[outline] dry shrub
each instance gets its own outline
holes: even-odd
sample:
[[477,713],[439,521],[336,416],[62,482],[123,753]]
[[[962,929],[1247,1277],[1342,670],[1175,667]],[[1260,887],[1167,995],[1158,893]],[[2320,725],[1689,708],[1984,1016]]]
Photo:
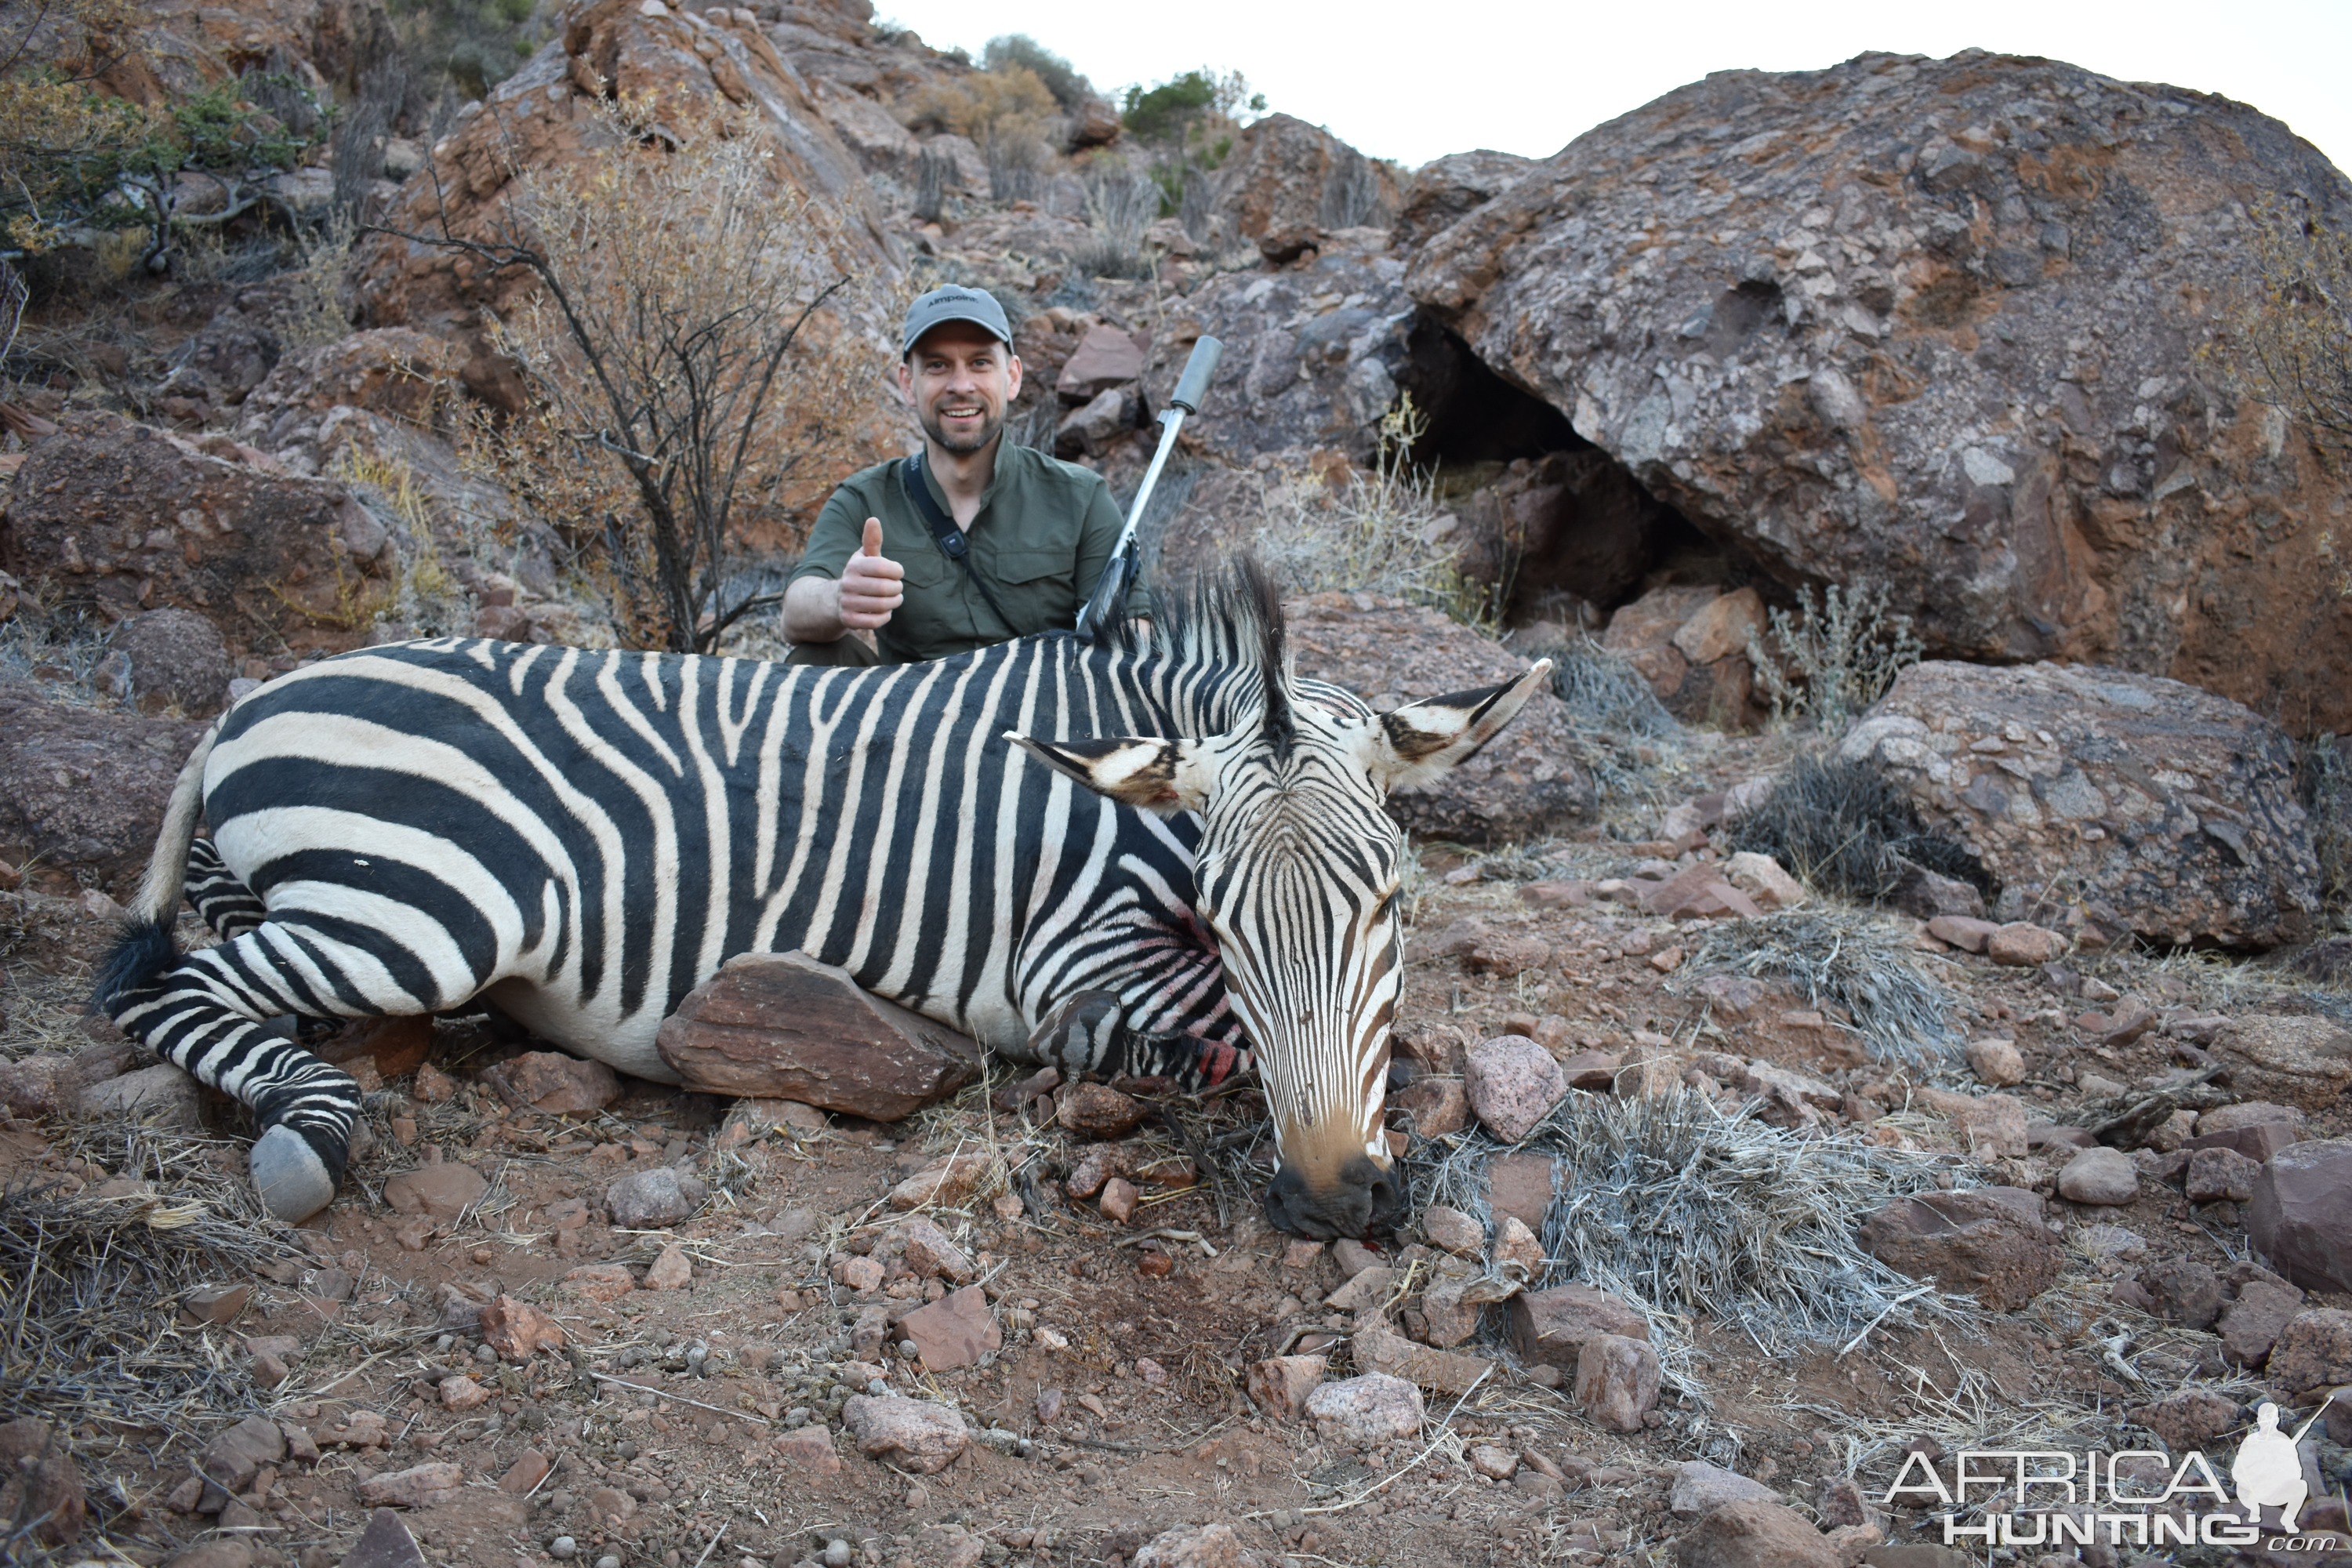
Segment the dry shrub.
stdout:
[[1261,491],[1265,520],[1256,535],[1255,551],[1290,593],[1365,592],[1428,605],[1487,635],[1499,634],[1502,595],[1465,576],[1458,565],[1458,548],[1448,540],[1452,520],[1436,499],[1434,473],[1412,464],[1409,453],[1426,433],[1427,421],[1406,393],[1382,418],[1372,471],[1352,470],[1336,486],[1314,476],[1292,476],[1264,483]]
[[1157,259],[1147,246],[1147,232],[1160,213],[1160,187],[1150,175],[1133,171],[1122,160],[1097,158],[1084,171],[1085,207],[1089,239],[1066,258],[1086,277],[1143,280],[1154,276]]
[[1909,616],[1890,613],[1885,585],[1858,584],[1843,590],[1835,584],[1828,585],[1817,605],[1810,587],[1801,591],[1798,614],[1771,610],[1768,633],[1750,637],[1746,653],[1760,687],[1770,700],[1776,722],[1807,714],[1824,733],[1838,733],[1888,689],[1902,669],[1918,662],[1924,650]]
[[467,454],[559,534],[611,598],[622,637],[635,645],[707,653],[737,617],[774,602],[770,596],[722,604],[719,589],[738,563],[746,533],[797,541],[825,489],[856,457],[877,367],[888,360],[872,328],[891,308],[850,237],[842,208],[795,188],[746,121],[639,101],[605,106],[603,144],[563,171],[517,170],[520,192],[496,245],[445,237],[434,242],[533,272],[537,285],[492,329],[498,346],[520,364],[532,406],[503,425],[478,418],[467,432]]
[[1768,801],[1738,819],[1727,831],[1733,850],[1766,853],[1816,889],[1867,904],[1888,897],[1915,867],[1971,884],[1989,896],[1994,889],[1980,862],[1963,845],[1926,829],[1911,802],[1874,768],[1859,762],[1801,753],[1780,776]]

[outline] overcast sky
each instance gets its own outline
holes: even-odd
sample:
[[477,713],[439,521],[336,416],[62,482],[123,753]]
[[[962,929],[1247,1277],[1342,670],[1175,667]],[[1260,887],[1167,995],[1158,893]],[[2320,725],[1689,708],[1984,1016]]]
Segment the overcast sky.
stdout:
[[1789,7],[1688,0],[1675,3],[1422,5],[1411,6],[1302,5],[1294,0],[1001,0],[985,5],[935,0],[876,0],[878,16],[913,28],[935,47],[965,47],[976,58],[990,36],[1024,32],[1076,65],[1108,93],[1133,82],[1153,83],[1197,65],[1243,72],[1276,109],[1325,126],[1365,153],[1414,165],[1444,153],[1482,147],[1546,157],[1585,131],[1717,69],[1818,69],[1869,49],[1943,57],[1968,47],[2053,57],[2116,79],[2166,82],[2235,98],[2283,121],[2345,169],[2352,169],[2352,0],[1979,0],[1971,5],[1906,6],[1825,0]]

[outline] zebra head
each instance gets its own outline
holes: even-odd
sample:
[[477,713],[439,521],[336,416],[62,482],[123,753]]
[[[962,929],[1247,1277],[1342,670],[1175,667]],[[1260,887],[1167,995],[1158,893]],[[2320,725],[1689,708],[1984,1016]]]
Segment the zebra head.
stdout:
[[1259,606],[1258,687],[1240,723],[1202,738],[1128,738],[1053,742],[1007,736],[1083,785],[1125,804],[1165,814],[1196,812],[1202,826],[1194,867],[1200,910],[1218,942],[1230,999],[1245,1026],[1268,1094],[1280,1162],[1265,1200],[1269,1221],[1284,1231],[1321,1238],[1359,1236],[1393,1224],[1402,1198],[1381,1123],[1390,1056],[1389,1038],[1402,975],[1398,908],[1405,837],[1382,806],[1391,790],[1430,783],[1470,756],[1503,728],[1549,675],[1549,659],[1504,685],[1414,702],[1382,714],[1338,687],[1294,679],[1284,653],[1279,605],[1268,594]]

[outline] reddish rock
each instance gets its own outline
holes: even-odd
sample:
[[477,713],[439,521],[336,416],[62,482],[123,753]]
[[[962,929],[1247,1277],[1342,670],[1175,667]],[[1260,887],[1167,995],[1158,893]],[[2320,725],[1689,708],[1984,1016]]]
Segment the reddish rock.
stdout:
[[923,1366],[940,1373],[977,1363],[983,1354],[1002,1349],[1002,1333],[982,1291],[976,1286],[967,1286],[949,1293],[940,1300],[908,1314],[898,1324],[904,1337],[916,1342]]
[[1232,1527],[1218,1521],[1193,1527],[1183,1527],[1164,1531],[1141,1546],[1131,1559],[1130,1568],[1265,1568],[1266,1559],[1244,1547]]
[[828,1124],[824,1111],[791,1100],[747,1099],[737,1101],[729,1110],[717,1139],[717,1146],[723,1149],[740,1148],[780,1128],[790,1129],[796,1138],[802,1134],[822,1132]]
[[502,1490],[512,1495],[526,1496],[531,1493],[551,1472],[551,1463],[546,1455],[535,1448],[525,1448],[500,1478],[499,1484]]
[[1216,177],[1212,210],[1233,235],[1256,243],[1262,254],[1277,264],[1297,259],[1307,249],[1325,244],[1326,230],[1359,225],[1385,226],[1396,214],[1401,195],[1393,173],[1383,163],[1368,158],[1325,131],[1288,115],[1277,113],[1260,118],[1244,130]]
[[2185,1194],[2193,1204],[2221,1201],[2247,1202],[2252,1198],[2255,1182],[2263,1173],[2263,1165],[2229,1148],[2207,1147],[2191,1152],[2186,1174]]
[[1983,953],[1991,937],[2000,928],[1997,922],[1958,915],[1938,915],[1927,921],[1927,933],[1940,942],[1971,953]]
[[2258,1166],[2269,1162],[2281,1151],[2301,1140],[2300,1128],[2286,1122],[2262,1122],[2231,1127],[2208,1132],[2201,1131],[2185,1141],[2181,1148],[2191,1152],[2207,1149],[2228,1150],[2247,1159]]
[[2055,1283],[2064,1263],[2063,1252],[2038,1219],[1989,1189],[1924,1194],[1897,1201],[1873,1214],[1861,1228],[1858,1238],[1864,1249],[1898,1271],[1916,1279],[1930,1279],[1947,1291],[1972,1294],[1991,1310],[2005,1310],[2021,1306]]
[[401,1517],[388,1508],[377,1508],[343,1562],[342,1568],[427,1568],[427,1561]]
[[1488,973],[1507,980],[1530,971],[1548,967],[1553,952],[1549,943],[1536,936],[1497,932],[1484,939],[1465,957],[1466,965],[1473,973]]
[[1132,335],[1108,325],[1097,325],[1087,330],[1061,369],[1055,388],[1063,402],[1073,405],[1089,403],[1101,395],[1139,379],[1144,371],[1144,353]]
[[1424,1139],[1435,1139],[1461,1130],[1470,1120],[1469,1100],[1461,1078],[1422,1076],[1389,1096],[1387,1104],[1410,1117],[1412,1131]]
[[93,603],[110,623],[164,605],[196,612],[219,629],[235,653],[357,647],[374,611],[390,602],[398,559],[387,530],[341,483],[272,472],[194,451],[161,432],[107,415],[70,416],[61,433],[34,444],[18,470],[0,536],[0,569],[75,601]]
[[913,1474],[932,1474],[943,1469],[966,1449],[968,1439],[961,1416],[950,1406],[894,1395],[855,1395],[846,1401],[843,1411],[844,1426],[867,1458],[880,1459]]
[[1136,1187],[1123,1177],[1112,1176],[1106,1181],[1097,1197],[1097,1207],[1104,1216],[1123,1226],[1132,1219],[1139,1195]]
[[957,1287],[969,1283],[975,1270],[970,1258],[944,1231],[926,1217],[917,1214],[899,1222],[889,1233],[903,1245],[902,1258],[907,1269],[919,1279],[942,1278]]
[[1761,1499],[1727,1502],[1707,1513],[1675,1544],[1675,1568],[1843,1568],[1839,1552],[1803,1515],[1784,1505]]
[[2289,1323],[2302,1309],[2305,1292],[2293,1286],[2257,1278],[2241,1287],[2237,1299],[2225,1306],[2215,1329],[2221,1338],[2224,1356],[2234,1364],[2251,1368],[2261,1368]]
[[57,1442],[47,1424],[33,1418],[22,1418],[0,1426],[0,1517],[35,1542],[52,1547],[67,1546],[80,1535],[89,1512],[84,1481],[67,1447]]
[[1648,912],[1679,921],[1727,918],[1759,918],[1762,911],[1755,902],[1728,880],[1722,869],[1712,863],[1703,862],[1680,872],[1659,887],[1640,890],[1639,904]]
[[2147,1294],[2157,1313],[2200,1331],[2210,1329],[2220,1314],[2223,1298],[2221,1282],[2211,1267],[2186,1258],[2168,1260],[2142,1269],[2137,1282]]
[[1592,883],[1586,879],[1540,881],[1522,884],[1517,891],[1521,900],[1537,909],[1550,910],[1590,906],[1593,894]]
[[1662,1381],[1662,1369],[1654,1348],[1643,1339],[1600,1333],[1586,1340],[1579,1349],[1574,1375],[1574,1397],[1593,1422],[1609,1429],[1630,1434],[1643,1429],[1643,1416],[1655,1405]]
[[995,1163],[986,1152],[973,1152],[956,1154],[934,1163],[895,1186],[888,1197],[892,1205],[902,1210],[912,1210],[932,1205],[953,1207],[971,1196],[989,1176]]
[[520,1362],[528,1360],[540,1350],[559,1351],[564,1347],[567,1336],[560,1325],[543,1311],[510,1295],[501,1294],[481,1310],[478,1322],[485,1342],[506,1360]]
[[2289,1395],[2298,1396],[2334,1387],[2352,1384],[2352,1312],[2333,1308],[2300,1311],[2285,1322],[2270,1354],[2267,1371],[2270,1380]]
[[386,1179],[383,1190],[385,1201],[401,1214],[427,1215],[440,1219],[455,1219],[488,1192],[488,1182],[471,1166],[449,1160],[404,1172]]
[[698,1212],[708,1196],[708,1187],[697,1175],[667,1166],[655,1166],[625,1174],[606,1185],[605,1207],[615,1228],[628,1230],[661,1229],[680,1223]]
[[581,1266],[572,1269],[564,1277],[567,1289],[588,1300],[610,1303],[637,1288],[635,1277],[624,1264],[605,1263]]
[[1307,1398],[1321,1381],[1329,1359],[1321,1353],[1271,1358],[1253,1363],[1246,1373],[1245,1388],[1253,1402],[1266,1414],[1284,1420],[1296,1420],[1303,1414]]
[[1372,1373],[1319,1385],[1309,1394],[1305,1408],[1307,1416],[1360,1443],[1377,1443],[1417,1435],[1423,1415],[1423,1402],[1418,1388],[1407,1381],[1381,1373]]
[[1123,1139],[1132,1133],[1150,1113],[1150,1108],[1133,1098],[1103,1085],[1082,1082],[1064,1087],[1057,1099],[1055,1120],[1060,1126],[1085,1138],[1100,1141]]
[[2294,1144],[2280,1151],[2258,1174],[2245,1222],[2253,1246],[2284,1279],[2305,1289],[2352,1292],[2352,1138]]
[[489,1390],[468,1375],[458,1373],[442,1379],[438,1385],[438,1395],[444,1407],[454,1412],[462,1413],[475,1409],[488,1402],[491,1396]]
[[2230,1087],[2239,1096],[2274,1101],[2313,1113],[2333,1109],[2352,1087],[2352,1031],[2322,1016],[2245,1015],[2234,1018],[2218,1033],[2210,1048],[2214,1060],[2227,1069]]
[[457,1463],[434,1462],[362,1480],[357,1489],[361,1502],[373,1507],[428,1508],[454,1500],[464,1485],[464,1471]]
[[664,1246],[653,1264],[649,1267],[643,1281],[643,1289],[655,1291],[683,1289],[692,1281],[692,1266],[679,1245],[673,1243]]
[[2083,1150],[2072,1157],[2058,1173],[2057,1185],[2060,1194],[2073,1202],[2101,1205],[2120,1205],[2133,1203],[2138,1195],[2138,1174],[2130,1158],[2118,1150],[2101,1146]]
[[1704,1461],[1688,1459],[1675,1466],[1668,1511],[1679,1518],[1698,1518],[1727,1503],[1740,1501],[1785,1502],[1783,1494],[1759,1481]]
[[493,1069],[502,1074],[506,1083],[520,1100],[544,1113],[588,1115],[610,1106],[620,1098],[620,1085],[612,1068],[600,1062],[588,1061],[562,1052],[545,1051],[520,1055]]
[[428,1060],[433,1047],[433,1020],[428,1015],[361,1019],[313,1049],[321,1059],[349,1070],[362,1060],[372,1066],[380,1079],[387,1080],[419,1070]]
[[728,1095],[787,1099],[879,1121],[896,1121],[961,1089],[979,1076],[979,1048],[961,1034],[858,989],[842,971],[795,953],[740,955],[690,994],[658,1030],[657,1049],[688,1088]]
[[2001,1038],[1986,1038],[1969,1042],[1965,1053],[1972,1071],[1980,1082],[1993,1088],[2007,1088],[2021,1083],[2027,1071],[2022,1057],[2011,1040]]
[[1487,1169],[1487,1198],[1489,1210],[1496,1215],[1510,1215],[1540,1235],[1553,1200],[1554,1187],[1553,1160],[1549,1155],[1535,1153],[1507,1153],[1495,1156]]
[[880,1288],[886,1276],[883,1264],[869,1257],[852,1256],[835,1261],[831,1275],[836,1282],[858,1294],[866,1294]]
[[1423,1211],[1421,1217],[1422,1231],[1432,1244],[1454,1256],[1474,1258],[1483,1256],[1486,1246],[1486,1228],[1474,1217],[1459,1210],[1443,1205],[1431,1205]]
[[1526,1362],[1573,1369],[1584,1342],[1607,1335],[1645,1340],[1649,1337],[1647,1322],[1637,1310],[1613,1293],[1572,1284],[1516,1294],[1508,1303],[1514,1348]]
[[1465,1086],[1473,1111],[1492,1134],[1507,1142],[1515,1142],[1525,1137],[1568,1091],[1559,1063],[1541,1046],[1521,1037],[1504,1036],[1471,1047],[1465,1077]]
[[1494,1363],[1481,1357],[1452,1352],[1419,1344],[1375,1323],[1359,1330],[1350,1340],[1350,1348],[1359,1372],[1384,1373],[1434,1392],[1457,1396],[1466,1394],[1493,1372]]
[[2193,1388],[2177,1391],[2134,1413],[2136,1420],[2158,1436],[2173,1453],[2206,1448],[2240,1423],[2240,1407],[2235,1401],[2209,1388]]
[[68,898],[79,894],[85,875],[97,887],[125,899],[131,897],[150,854],[180,767],[205,730],[200,721],[145,718],[44,700],[39,682],[12,681],[0,688],[0,861],[22,869],[26,886]]
[[1986,940],[1985,953],[1998,964],[2012,967],[2037,967],[2053,962],[2064,954],[2067,945],[2065,939],[2059,933],[2028,922],[2013,921],[1997,928]]
[[215,1436],[204,1451],[201,1468],[206,1478],[230,1493],[245,1491],[262,1467],[278,1464],[286,1453],[286,1437],[277,1424],[260,1415],[247,1416]]
[[771,1447],[784,1468],[800,1473],[816,1475],[835,1475],[841,1472],[842,1463],[835,1446],[831,1429],[822,1425],[813,1424],[796,1429],[776,1438]]
[[2028,1152],[2028,1116],[2023,1100],[2000,1091],[1973,1096],[1921,1085],[1912,1091],[1915,1102],[1959,1124],[1972,1151],[1981,1156],[2021,1157]]

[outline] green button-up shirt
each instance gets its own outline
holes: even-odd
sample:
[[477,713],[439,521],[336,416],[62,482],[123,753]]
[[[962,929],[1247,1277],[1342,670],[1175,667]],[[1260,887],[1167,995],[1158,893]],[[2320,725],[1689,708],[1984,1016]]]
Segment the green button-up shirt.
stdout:
[[[1071,627],[1113,552],[1123,521],[1104,479],[1089,469],[1006,441],[999,447],[993,477],[968,529],[968,559],[1013,624],[1005,626],[973,586],[963,567],[946,555],[901,483],[902,458],[857,472],[833,493],[821,512],[793,577],[816,576],[838,580],[850,555],[860,548],[865,519],[878,518],[883,529],[882,554],[904,567],[903,603],[875,636],[881,661],[890,665],[950,657],[1021,636]],[[923,479],[943,515],[952,515],[928,463]],[[1129,614],[1149,613],[1140,584],[1129,601]]]

